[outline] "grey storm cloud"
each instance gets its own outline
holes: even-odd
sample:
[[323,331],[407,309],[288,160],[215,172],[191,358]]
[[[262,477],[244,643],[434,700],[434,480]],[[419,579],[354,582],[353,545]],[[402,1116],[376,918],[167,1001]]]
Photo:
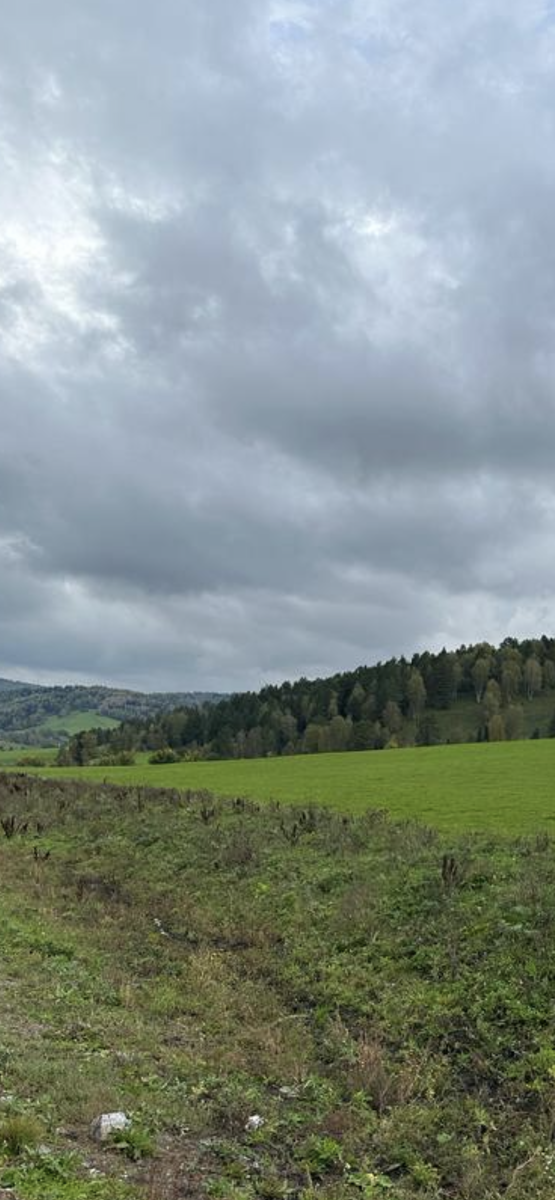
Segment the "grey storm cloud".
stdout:
[[555,245],[552,232],[555,203],[555,8],[534,0],[473,0],[449,10],[438,0],[210,0],[162,0],[156,7],[141,0],[19,0],[0,16],[0,673],[40,679],[96,679],[149,688],[241,688],[300,674],[321,674],[420,647],[554,631]]

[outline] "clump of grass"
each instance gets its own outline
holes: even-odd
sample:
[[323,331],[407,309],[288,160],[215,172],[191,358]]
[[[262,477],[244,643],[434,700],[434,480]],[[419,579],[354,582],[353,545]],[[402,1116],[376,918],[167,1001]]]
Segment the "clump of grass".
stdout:
[[38,1119],[31,1115],[21,1114],[13,1114],[5,1117],[0,1123],[0,1148],[9,1158],[16,1158],[26,1151],[34,1149],[39,1145],[44,1137],[44,1129]]

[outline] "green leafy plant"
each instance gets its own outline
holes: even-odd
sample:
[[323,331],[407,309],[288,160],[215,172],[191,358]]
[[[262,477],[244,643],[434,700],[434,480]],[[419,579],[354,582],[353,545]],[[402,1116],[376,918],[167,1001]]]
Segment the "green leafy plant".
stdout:
[[333,1137],[313,1135],[304,1142],[300,1148],[298,1156],[302,1166],[313,1176],[320,1177],[341,1167],[343,1160],[343,1151],[341,1146]]
[[111,1135],[110,1142],[115,1148],[123,1152],[127,1158],[136,1162],[142,1159],[151,1157],[155,1152],[155,1142],[151,1134],[141,1126],[132,1123],[127,1129],[116,1131]]

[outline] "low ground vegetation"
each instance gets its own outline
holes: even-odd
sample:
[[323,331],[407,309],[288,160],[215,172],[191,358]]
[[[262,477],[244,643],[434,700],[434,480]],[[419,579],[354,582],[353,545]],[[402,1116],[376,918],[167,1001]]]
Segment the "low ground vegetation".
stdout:
[[[375,809],[358,818],[308,805],[297,809],[201,793],[0,776],[1,957],[0,962],[0,1185],[22,1200],[175,1200],[184,1196],[236,1200],[448,1200],[551,1200],[555,1192],[555,846],[546,832],[511,841],[498,836],[449,836],[409,821],[394,823]],[[100,1112],[128,1112],[132,1123],[110,1147],[98,1147],[89,1136],[90,1125]]]

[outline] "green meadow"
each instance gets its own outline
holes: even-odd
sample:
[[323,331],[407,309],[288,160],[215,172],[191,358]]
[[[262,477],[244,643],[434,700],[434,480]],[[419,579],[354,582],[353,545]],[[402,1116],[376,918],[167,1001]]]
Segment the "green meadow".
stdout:
[[40,729],[51,732],[66,732],[72,735],[79,732],[94,729],[113,729],[119,725],[119,721],[103,715],[95,710],[78,710],[67,714],[50,717],[41,724]]
[[28,760],[34,760],[39,759],[42,761],[55,763],[57,752],[57,747],[14,746],[0,749],[0,769],[4,767],[13,767],[22,764]]
[[150,765],[143,755],[133,767],[48,768],[41,773],[134,785],[170,787],[182,790],[206,789],[222,796],[244,796],[261,801],[278,800],[283,803],[324,805],[351,814],[360,814],[370,808],[387,810],[395,819],[413,818],[447,832],[488,831],[518,835],[555,827],[555,739],[502,743],[444,746],[393,751],[327,754],[262,759]]

